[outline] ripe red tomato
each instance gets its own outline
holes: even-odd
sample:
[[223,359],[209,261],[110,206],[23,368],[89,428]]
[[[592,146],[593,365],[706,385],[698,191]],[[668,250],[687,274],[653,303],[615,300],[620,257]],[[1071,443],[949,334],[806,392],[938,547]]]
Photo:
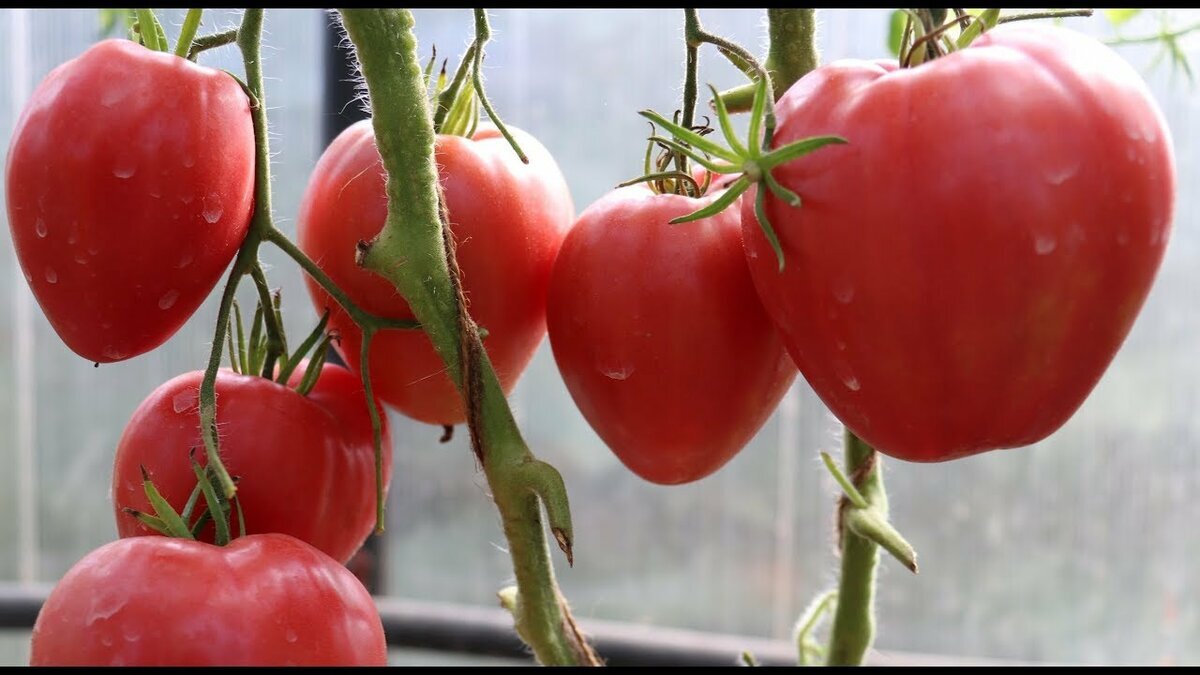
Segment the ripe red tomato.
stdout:
[[[237,495],[241,501],[248,533],[282,532],[303,540],[343,563],[350,559],[374,528],[376,508],[373,435],[360,379],[342,366],[325,364],[316,384],[307,396],[264,378],[220,370],[216,381],[217,413],[221,456],[230,474],[240,476]],[[197,482],[188,455],[196,447],[196,461],[206,464],[199,423],[199,388],[204,374],[198,371],[181,375],[160,386],[136,409],[118,444],[113,477],[113,502],[120,537],[157,534],[122,510],[126,508],[153,513],[143,489],[140,466],[145,466],[158,490],[175,509],[182,509]],[[381,415],[385,492],[391,477],[391,444],[385,417]],[[294,385],[304,373],[301,366],[291,378]],[[212,541],[211,525],[205,535]]]
[[107,40],[53,70],[34,91],[14,129],[7,162],[7,211],[17,257],[34,295],[54,329],[69,348],[92,362],[113,362],[139,355],[162,344],[186,322],[216,284],[246,235],[252,211],[255,147],[249,101],[236,81],[227,74],[166,53],[152,51],[127,40]]
[[97,548],[72,567],[51,592],[37,618],[32,634],[31,665],[43,666],[362,665],[386,665],[387,649],[379,614],[369,593],[347,569],[312,546],[284,534],[264,534],[237,538],[224,548],[189,540],[162,537],[122,539]]
[[[483,343],[506,393],[511,391],[545,334],[545,287],[565,229],[573,219],[574,209],[566,183],[552,157],[534,137],[510,127],[531,162],[524,166],[498,131],[490,127],[479,130],[472,139],[439,134],[435,147],[464,290],[472,317],[489,332]],[[336,138],[318,162],[302,202],[298,222],[299,245],[358,304],[372,313],[397,318],[414,318],[410,308],[389,281],[355,265],[356,242],[375,238],[386,219],[385,173],[376,148],[370,120],[358,122]],[[370,357],[373,388],[380,399],[415,419],[432,424],[454,424],[466,420],[459,393],[445,372],[445,366],[422,331],[387,331],[375,334]],[[331,297],[309,279],[309,291],[318,310],[331,309],[330,329],[339,331],[342,338],[336,349],[356,372],[360,365],[361,332]]]
[[817,134],[839,134],[850,142],[789,162],[774,175],[805,200],[796,210],[768,194],[765,207],[787,257],[782,274],[750,207],[742,204],[746,251],[757,289],[801,371],[824,402],[856,434],[886,454],[913,461],[941,461],[993,449],[1029,445],[1057,430],[1085,400],[1124,340],[1152,284],[1169,238],[1176,183],[1170,132],[1146,87],[1131,67],[1096,41],[1067,30],[1046,26],[1002,26],[981,37],[969,48],[909,70],[863,61],[842,61],[817,69],[797,82],[779,101],[776,145]]
[[756,296],[742,250],[739,214],[735,206],[698,222],[670,225],[667,221],[693,212],[714,200],[717,192],[699,200],[672,194],[657,195],[641,184],[609,192],[580,215],[564,242],[550,279],[547,320],[555,360],[575,403],[597,433],[628,468],[646,480],[662,484],[686,483],[708,476],[729,461],[759,430],[796,376],[796,370]]

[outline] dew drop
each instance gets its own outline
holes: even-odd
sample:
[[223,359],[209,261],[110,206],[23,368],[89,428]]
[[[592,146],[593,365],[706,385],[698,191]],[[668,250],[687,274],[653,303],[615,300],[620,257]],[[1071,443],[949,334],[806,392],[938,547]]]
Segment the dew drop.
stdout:
[[111,647],[113,643],[112,637],[106,634],[101,636],[101,644],[106,647]]
[[57,283],[58,279],[58,275],[54,269],[50,267],[46,267],[45,272],[45,278],[48,283],[53,284]]
[[179,290],[170,290],[161,297],[158,303],[158,307],[163,310],[166,310],[173,306],[179,297]]
[[190,194],[186,194],[180,197],[182,204],[190,204],[194,200],[194,196]]
[[1039,255],[1047,255],[1055,250],[1057,243],[1054,237],[1050,235],[1037,235],[1035,242],[1035,252]]
[[155,188],[151,188],[147,193],[153,198],[159,199],[162,196],[160,191]]
[[100,251],[98,244],[92,244],[87,247],[87,253],[92,256],[98,255]]
[[184,254],[176,265],[177,269],[182,269],[186,267],[192,263],[194,259],[193,255],[190,251]]
[[73,221],[70,227],[68,234],[67,242],[69,245],[73,245],[77,243],[79,238],[79,230],[78,221]]
[[1076,160],[1074,163],[1063,166],[1053,167],[1047,167],[1044,173],[1046,180],[1052,185],[1061,185],[1077,173],[1081,165],[1081,160]]
[[196,408],[198,404],[198,398],[199,390],[190,388],[173,396],[172,405],[174,412],[179,413],[183,413]]
[[113,168],[113,175],[118,178],[123,179],[127,179],[131,177],[135,174],[137,169],[136,164],[132,157],[122,156],[117,161]]
[[844,385],[851,391],[860,391],[861,385],[858,379],[852,375],[844,376],[842,380]]
[[182,160],[183,166],[189,168],[195,166],[195,158],[190,155],[185,155]]
[[847,347],[846,343],[844,341],[838,340],[836,343],[837,349],[840,351],[845,351]]
[[75,262],[81,265],[86,265],[88,262],[88,258],[84,253],[76,252],[73,257]]
[[125,358],[125,353],[118,349],[108,344],[104,349],[102,353],[104,357],[114,361],[118,361]]
[[46,224],[42,218],[37,218],[35,225],[35,232],[39,238],[45,238],[48,234],[48,228]]
[[633,366],[621,366],[619,367],[601,367],[600,371],[602,374],[610,379],[618,381],[623,381],[627,379],[633,374],[634,370]]
[[213,224],[217,222],[221,217],[223,209],[219,195],[212,194],[203,199],[203,209],[202,214],[204,218],[208,223]]
[[842,304],[848,304],[852,302],[855,294],[855,288],[848,280],[842,280],[834,287],[833,294],[836,300]]
[[289,628],[286,632],[285,637],[286,641],[290,643],[294,643],[298,640],[298,636],[295,631]]

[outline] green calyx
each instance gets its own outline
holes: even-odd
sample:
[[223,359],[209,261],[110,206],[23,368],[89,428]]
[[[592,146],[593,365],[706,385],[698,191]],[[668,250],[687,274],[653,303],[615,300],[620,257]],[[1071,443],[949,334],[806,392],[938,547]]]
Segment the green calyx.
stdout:
[[[800,207],[801,197],[778,183],[771,172],[784,163],[806,155],[828,145],[848,143],[843,137],[829,135],[806,138],[769,151],[764,148],[763,131],[768,95],[766,80],[756,79],[747,143],[741,143],[734,132],[729,113],[716,90],[710,85],[719,126],[729,147],[724,147],[692,129],[686,128],[650,110],[640,111],[641,115],[671,134],[672,138],[652,136],[649,140],[693,160],[713,174],[740,175],[718,198],[708,205],[690,214],[670,220],[672,224],[689,222],[713,216],[733,204],[751,186],[757,185],[755,211],[759,224],[776,255],[780,272],[784,269],[785,261],[781,244],[766,215],[763,196],[769,191],[790,206]],[[650,176],[637,180],[651,180]]]
[[[218,479],[214,470],[202,467],[195,458],[195,447],[189,454],[189,461],[198,482],[181,512],[177,512],[158,490],[144,466],[140,467],[143,480],[143,489],[154,513],[147,514],[131,508],[124,508],[124,512],[155,532],[169,537],[196,540],[210,522],[214,527],[214,543],[223,547],[233,539],[229,521],[232,512],[237,514],[239,536],[244,536],[246,532],[243,512],[236,496],[230,499],[223,498],[218,489]],[[202,495],[206,504],[197,514],[196,510]]]
[[281,307],[281,294],[279,290],[269,291],[266,287],[266,279],[258,272],[252,270],[251,274],[259,290],[259,299],[247,339],[242,315],[237,300],[232,301],[227,336],[231,370],[237,374],[261,376],[286,386],[299,366],[308,359],[303,375],[294,388],[299,394],[307,396],[315,385],[325,362],[328,349],[339,337],[336,332],[326,332],[331,312],[327,308],[316,326],[293,352],[289,353],[283,327]]

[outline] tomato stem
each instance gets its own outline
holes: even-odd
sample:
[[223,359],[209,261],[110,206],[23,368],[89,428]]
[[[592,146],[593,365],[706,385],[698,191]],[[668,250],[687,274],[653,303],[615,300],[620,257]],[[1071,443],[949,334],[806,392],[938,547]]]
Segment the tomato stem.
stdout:
[[195,35],[200,25],[203,12],[203,8],[190,8],[183,23],[174,54],[182,58],[186,58],[190,52]]
[[370,346],[376,331],[372,328],[362,328],[362,337],[360,351],[360,376],[368,404],[368,408],[372,429],[375,468],[376,524],[376,534],[384,532],[385,514],[382,439],[382,424],[378,408],[374,403],[373,389],[370,374]]
[[362,328],[370,328],[380,330],[394,329],[409,330],[422,328],[420,323],[413,319],[398,319],[374,315],[362,309],[350,299],[348,295],[314,262],[297,246],[278,229],[272,228],[264,235],[264,240],[273,244],[290,257],[342,307],[356,324]]
[[189,49],[187,56],[189,60],[195,61],[199,53],[233,43],[237,40],[238,30],[236,28],[213,34],[206,35],[194,38]]
[[138,31],[145,47],[154,51],[167,51],[167,46],[162,29],[153,10],[148,8],[137,8],[136,12],[138,17]]
[[485,9],[475,9],[475,27],[476,31],[473,76],[474,89],[481,105],[487,113],[490,120],[497,128],[524,164],[528,164],[529,160],[516,140],[495,111],[487,96],[482,83],[482,62],[484,45],[490,38],[490,27]]
[[812,601],[798,620],[795,629],[795,638],[798,654],[799,665],[804,666],[815,664],[824,653],[824,649],[812,638],[812,634],[820,624],[821,620],[836,606],[837,590],[829,590]]
[[[772,74],[773,94],[777,101],[792,84],[817,66],[819,61],[815,42],[816,22],[814,9],[774,9],[767,9],[769,44],[768,52],[764,66]],[[753,84],[746,84],[720,93],[713,98],[713,106],[719,98],[731,113],[746,112],[750,110],[754,92]]]
[[[541,500],[556,510],[560,528],[556,535],[565,551],[571,550],[567,499],[561,483],[546,477],[555,470],[547,464],[531,472],[525,467],[535,460],[523,440],[475,326],[464,305],[453,248],[440,198],[437,166],[434,160],[435,131],[425,102],[411,11],[393,9],[341,9],[342,21],[355,48],[371,99],[376,142],[387,173],[388,218],[376,239],[360,248],[359,264],[390,280],[410,306],[463,396],[472,443],[486,476],[503,525],[518,587],[512,602],[516,630],[543,665],[598,664],[598,660],[581,635],[555,583],[541,512]],[[486,15],[476,12],[477,44],[486,38]]]

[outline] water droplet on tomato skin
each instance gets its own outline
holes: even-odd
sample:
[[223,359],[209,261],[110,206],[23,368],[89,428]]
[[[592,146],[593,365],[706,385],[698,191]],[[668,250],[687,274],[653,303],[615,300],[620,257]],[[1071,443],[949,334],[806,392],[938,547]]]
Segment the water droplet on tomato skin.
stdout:
[[158,307],[163,310],[166,310],[173,306],[179,297],[179,290],[170,290],[161,297],[158,303]]
[[88,257],[84,254],[78,252],[74,254],[74,260],[77,264],[84,265],[88,264]]
[[176,265],[177,269],[182,269],[186,267],[192,263],[194,259],[193,253],[189,252],[184,254]]
[[223,212],[223,208],[221,204],[219,195],[213,194],[203,199],[203,209],[202,214],[205,221],[211,224],[215,224],[220,219]]
[[195,164],[195,158],[189,154],[184,156],[182,160],[183,167],[192,168]]
[[1078,173],[1081,164],[1081,160],[1077,160],[1072,164],[1056,167],[1049,167],[1045,170],[1044,175],[1047,181],[1052,185],[1056,186],[1061,185],[1069,179]]
[[113,166],[113,175],[118,178],[123,179],[127,179],[131,177],[136,173],[137,167],[128,159],[120,159],[117,164]]
[[1035,253],[1039,255],[1047,255],[1054,251],[1057,246],[1057,242],[1053,236],[1047,235],[1038,235],[1035,240]]
[[172,406],[175,413],[184,413],[197,407],[198,401],[199,390],[190,388],[186,390],[178,393],[172,398]]
[[295,631],[289,628],[286,632],[285,637],[286,641],[290,643],[294,643],[298,640],[298,636]]
[[103,349],[102,354],[104,357],[113,361],[119,361],[125,359],[125,353],[110,344]]
[[847,281],[843,280],[834,288],[833,293],[834,298],[841,304],[850,304],[853,300],[855,293],[855,289],[853,285]]
[[48,234],[48,228],[46,224],[42,218],[37,218],[35,225],[35,231],[36,235],[40,238],[45,238]]
[[618,381],[624,381],[633,374],[634,370],[633,366],[622,366],[620,367],[601,367],[600,372],[607,378]]
[[55,284],[58,280],[58,276],[55,270],[50,267],[46,267],[44,276],[47,282],[51,284]]
[[854,391],[858,391],[861,389],[861,385],[858,379],[852,375],[848,375],[843,377],[843,383],[849,390]]

